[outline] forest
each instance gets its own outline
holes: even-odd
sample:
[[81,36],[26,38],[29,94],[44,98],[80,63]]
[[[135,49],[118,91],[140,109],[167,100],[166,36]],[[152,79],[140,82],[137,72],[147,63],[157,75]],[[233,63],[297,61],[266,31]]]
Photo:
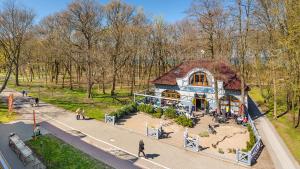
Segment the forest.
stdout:
[[54,86],[71,90],[84,89],[87,98],[94,98],[95,91],[112,96],[118,95],[117,88],[126,88],[130,96],[136,91],[151,88],[151,80],[163,74],[183,61],[197,59],[209,59],[220,60],[230,63],[238,73],[243,84],[249,85],[252,89],[250,96],[275,120],[283,116],[287,116],[288,122],[283,124],[297,129],[299,135],[300,106],[300,0],[232,0],[228,1],[212,0],[194,0],[184,12],[186,17],[174,23],[169,23],[159,16],[150,16],[142,8],[131,5],[119,0],[111,0],[106,5],[94,0],[73,0],[65,9],[44,18],[37,23],[35,12],[31,9],[14,1],[3,1],[0,13],[0,48],[1,83],[0,93],[4,90],[9,83],[16,87],[33,82],[38,79],[42,81],[41,86]]

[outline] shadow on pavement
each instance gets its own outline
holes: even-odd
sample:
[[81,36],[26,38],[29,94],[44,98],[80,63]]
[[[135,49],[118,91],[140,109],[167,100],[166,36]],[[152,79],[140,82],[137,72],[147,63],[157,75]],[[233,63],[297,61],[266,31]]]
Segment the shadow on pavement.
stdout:
[[153,159],[161,155],[157,154],[153,153],[154,154],[146,154],[146,157],[149,158]]

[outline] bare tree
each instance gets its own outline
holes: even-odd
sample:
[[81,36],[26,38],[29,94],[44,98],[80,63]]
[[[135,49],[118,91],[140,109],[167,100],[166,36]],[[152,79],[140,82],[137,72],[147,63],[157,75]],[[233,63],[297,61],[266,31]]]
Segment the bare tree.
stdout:
[[129,52],[125,45],[126,45],[125,41],[126,37],[126,32],[128,32],[128,26],[133,20],[134,13],[135,11],[133,7],[126,4],[118,0],[114,0],[105,6],[105,11],[108,29],[108,32],[110,36],[110,38],[108,42],[111,46],[110,59],[112,66],[112,84],[111,95],[115,95],[116,83],[118,71],[124,66],[129,57],[128,52]]
[[4,83],[0,91],[4,89],[11,74],[12,69],[13,65],[15,69],[15,85],[19,87],[19,77],[20,55],[22,47],[26,40],[26,34],[29,30],[32,24],[34,17],[32,10],[22,7],[18,6],[15,1],[6,1],[3,6],[3,10],[0,13],[0,46],[3,52],[6,59],[7,73]]
[[92,98],[92,88],[94,84],[94,78],[93,74],[95,73],[94,70],[95,65],[93,61],[95,57],[94,55],[95,46],[98,42],[99,37],[101,30],[101,25],[103,13],[102,8],[96,1],[92,0],[76,0],[71,3],[68,7],[66,14],[72,28],[74,28],[74,35],[78,36],[74,38],[74,43],[81,51],[84,56],[86,65],[87,72],[86,70],[87,76],[86,74],[87,80],[87,94],[88,98]]

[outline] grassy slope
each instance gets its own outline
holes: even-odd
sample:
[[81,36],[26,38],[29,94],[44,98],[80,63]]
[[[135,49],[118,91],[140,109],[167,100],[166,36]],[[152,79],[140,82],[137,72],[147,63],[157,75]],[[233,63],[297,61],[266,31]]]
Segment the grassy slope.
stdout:
[[36,140],[31,140],[27,141],[27,143],[40,158],[46,166],[47,168],[52,169],[68,169],[72,168],[81,169],[108,169],[112,168],[108,166],[107,165],[96,160],[71,146],[71,145],[67,144],[62,141],[51,135],[46,135],[38,137]]
[[[295,129],[292,125],[292,120],[291,114],[287,114],[281,117],[276,120],[273,119],[272,114],[272,109],[271,107],[267,116],[272,123],[276,129],[277,131],[285,142],[291,152],[299,163],[300,163],[300,128]],[[255,88],[251,89],[250,94],[251,98],[255,100],[256,102],[263,103],[263,97],[262,97],[258,88]],[[286,109],[284,108],[286,107],[284,104],[283,98],[279,98],[282,100],[278,102],[280,103],[278,106],[279,112]],[[272,106],[267,106],[270,107]]]
[[[114,99],[108,94],[100,94],[94,90],[93,93],[93,99],[88,99],[86,96],[86,91],[82,89],[77,89],[71,90],[67,88],[55,87],[54,88],[50,87],[41,86],[39,87],[38,83],[28,84],[28,85],[24,84],[20,87],[16,87],[13,85],[9,85],[9,87],[21,91],[25,89],[29,91],[29,96],[38,97],[43,101],[74,112],[78,108],[84,108],[85,112],[88,117],[97,119],[98,120],[103,120],[105,114],[113,111],[123,106],[119,101]],[[117,99],[124,101],[131,101],[126,90],[119,90]]]

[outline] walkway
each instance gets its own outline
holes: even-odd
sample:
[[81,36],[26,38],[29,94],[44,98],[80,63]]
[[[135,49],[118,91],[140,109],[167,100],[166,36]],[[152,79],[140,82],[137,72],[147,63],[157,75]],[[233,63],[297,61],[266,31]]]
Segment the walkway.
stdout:
[[252,115],[255,120],[256,125],[260,134],[261,134],[263,142],[268,151],[270,152],[272,160],[276,169],[300,169],[299,165],[294,158],[280,136],[279,135],[271,123],[261,112],[253,101],[252,101],[250,97],[248,103],[249,108],[249,112],[250,112],[254,113]]
[[[100,149],[119,158],[129,161],[134,165],[144,168],[153,168],[157,169],[164,168],[181,169],[185,168],[192,169],[217,169],[221,168],[232,169],[248,168],[250,167],[245,167],[232,162],[222,161],[222,160],[206,156],[199,153],[190,152],[180,148],[175,147],[133,132],[106,124],[102,122],[94,120],[81,120],[77,121],[74,114],[65,110],[43,102],[40,107],[34,108],[31,107],[27,104],[25,104],[17,97],[17,102],[21,108],[19,111],[27,115],[28,120],[32,118],[33,109],[41,113],[37,113],[38,120],[46,129],[55,134],[60,138],[68,142],[74,146],[91,155],[100,160],[108,161],[104,156],[93,151],[100,150]],[[140,139],[143,139],[145,143],[145,151],[149,159],[139,158],[136,157],[138,143]],[[73,138],[71,139],[70,135],[90,145],[88,146],[83,146],[80,144],[76,144],[77,141],[73,142]],[[15,96],[21,98],[19,93],[13,92]],[[3,94],[8,95],[11,91],[6,90]],[[108,162],[114,163],[114,159]],[[262,168],[260,167],[254,166],[254,168]],[[124,167],[115,167],[119,169]]]

